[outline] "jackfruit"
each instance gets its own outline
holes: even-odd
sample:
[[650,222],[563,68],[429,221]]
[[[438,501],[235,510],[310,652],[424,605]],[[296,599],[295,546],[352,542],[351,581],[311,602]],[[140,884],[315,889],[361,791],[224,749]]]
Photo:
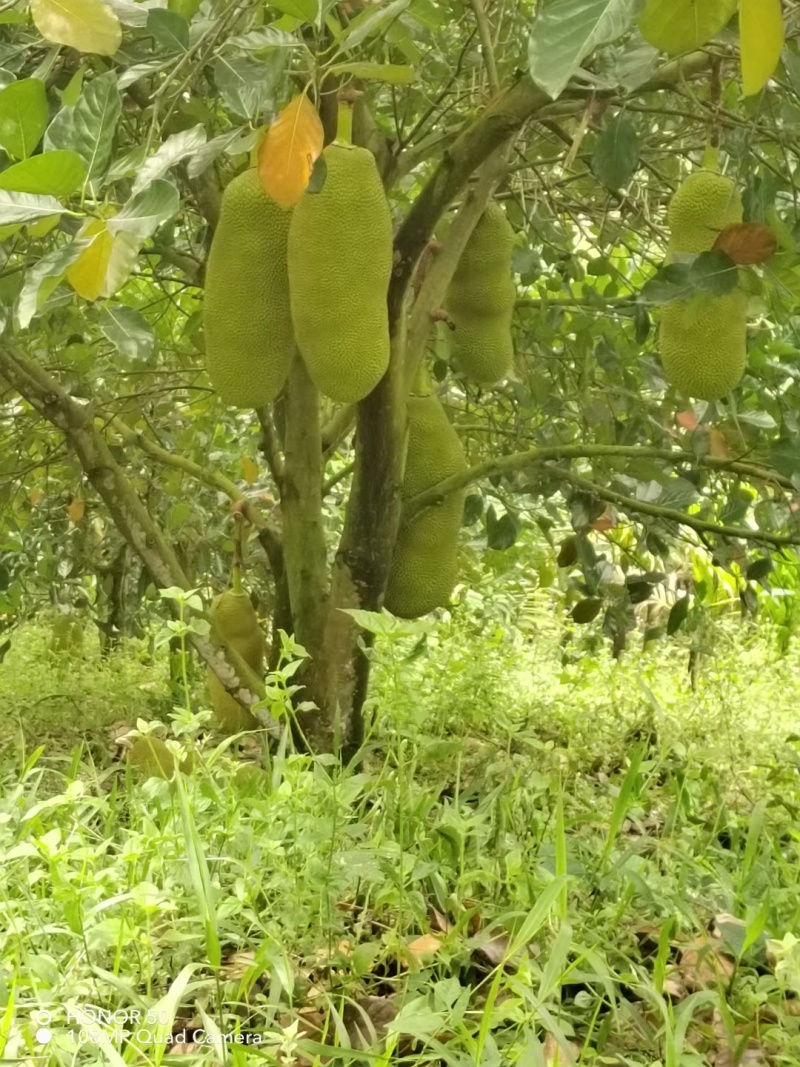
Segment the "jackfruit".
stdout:
[[[747,295],[738,287],[728,293],[718,296],[702,292],[683,300],[673,301],[662,308],[659,335],[660,353],[665,374],[669,382],[686,396],[711,401],[730,393],[740,381],[746,367]],[[731,180],[709,171],[696,171],[685,180],[674,195],[668,208],[670,235],[667,258],[670,263],[680,254],[699,254],[712,248],[720,232],[728,226],[743,221],[743,207],[739,194]]]
[[[229,589],[215,597],[209,613],[216,633],[237,652],[254,672],[260,675],[263,671],[264,651],[264,639],[257,615],[247,592]],[[240,705],[224,687],[212,670],[207,668],[207,679],[210,701],[220,728],[227,733],[258,729],[259,724],[254,715]]]
[[739,193],[731,179],[707,170],[697,170],[688,176],[675,192],[668,207],[667,220],[670,231],[668,258],[672,259],[676,253],[700,253],[711,249],[720,233],[728,226],[741,222],[743,217],[743,205]]
[[738,288],[720,297],[702,293],[687,301],[676,301],[661,308],[660,351],[665,374],[673,385],[688,396],[706,400],[713,400],[727,395],[739,384],[746,366],[747,294]]
[[286,379],[295,348],[291,317],[286,259],[290,212],[281,208],[263,192],[255,168],[236,176],[224,190],[219,222],[211,245],[206,270],[204,305],[204,328],[206,367],[213,386],[226,403],[241,408],[259,407],[275,399]]
[[389,359],[387,296],[392,266],[392,220],[373,155],[365,149],[332,143],[323,151],[326,173],[321,191],[306,191],[294,209],[288,239],[288,267],[292,316],[297,344],[313,382],[322,394],[339,403],[359,402],[373,390],[388,369]]
[[[175,771],[175,757],[162,739],[149,734],[136,738],[128,751],[127,760],[135,769],[147,777],[158,777],[164,779],[171,779]],[[195,764],[194,754],[190,750],[180,765],[181,771],[186,774],[191,773]]]
[[[462,523],[465,489],[450,494],[441,502],[422,511],[400,529],[393,553],[384,604],[391,613],[402,618],[417,618],[447,603],[457,579],[459,531]],[[466,461],[460,440],[436,396],[411,396],[408,402],[408,441],[402,492],[403,499],[411,499],[440,482],[466,469]]]
[[516,298],[516,288],[511,275],[511,261],[515,234],[500,204],[491,202],[478,222],[462,254],[448,290],[445,306],[454,324],[450,345],[451,356],[466,376],[483,385],[491,385],[503,378],[512,369],[514,354],[511,325]]

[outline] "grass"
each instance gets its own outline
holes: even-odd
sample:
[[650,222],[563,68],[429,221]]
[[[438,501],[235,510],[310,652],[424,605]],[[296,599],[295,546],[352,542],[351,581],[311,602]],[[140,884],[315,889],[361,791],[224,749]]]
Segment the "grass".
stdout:
[[[539,1067],[570,1063],[627,1067],[787,1067],[800,1062],[800,952],[790,936],[800,931],[798,716],[793,695],[799,655],[777,656],[768,633],[723,628],[691,692],[681,643],[656,645],[614,663],[604,652],[583,656],[577,637],[567,643],[542,614],[531,637],[504,626],[473,632],[468,620],[443,623],[421,640],[379,641],[367,761],[355,772],[281,748],[245,775],[227,743],[206,739],[201,769],[175,782],[138,779],[103,746],[64,743],[70,729],[96,730],[118,719],[152,718],[165,707],[164,664],[148,667],[129,652],[108,665],[85,652],[32,677],[47,636],[33,628],[18,641],[0,671],[0,689],[12,723],[29,737],[6,746],[0,811],[0,1011],[0,1057],[48,1064],[219,1061],[223,1054],[235,1064],[391,1063]],[[44,1047],[35,1041],[37,1009],[51,1010],[53,1038]],[[92,1028],[90,1006],[122,1014]],[[139,1011],[131,1041],[113,1035]],[[50,740],[41,751],[30,746],[36,731]],[[201,726],[183,714],[176,719],[188,732]]]

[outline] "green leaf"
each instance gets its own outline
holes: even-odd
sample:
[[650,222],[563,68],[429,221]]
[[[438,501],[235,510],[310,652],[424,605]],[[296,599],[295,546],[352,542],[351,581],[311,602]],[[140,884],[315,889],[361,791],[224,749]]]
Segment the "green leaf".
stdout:
[[122,355],[131,359],[146,360],[152,353],[155,340],[153,330],[142,314],[134,308],[123,305],[101,307],[99,315],[99,327],[104,335]]
[[306,22],[315,22],[318,12],[318,0],[270,0],[270,7]]
[[518,524],[512,515],[507,512],[498,519],[493,507],[489,507],[486,516],[487,542],[489,548],[498,551],[504,551],[515,543],[519,531]]
[[171,53],[185,52],[189,44],[189,24],[186,18],[177,12],[161,8],[151,8],[148,14],[147,28],[158,44]]
[[278,48],[298,48],[303,47],[303,42],[296,36],[284,30],[277,29],[272,26],[261,26],[253,29],[246,33],[229,38],[225,43],[225,48],[238,49],[246,51],[260,52]]
[[119,19],[109,6],[99,0],[31,0],[31,14],[36,27],[47,41],[73,48],[81,52],[102,55],[113,55],[120,46],[122,33]]
[[761,91],[772,77],[780,61],[785,39],[785,33],[780,0],[739,0],[739,31],[743,92],[745,96],[755,95]]
[[35,195],[20,192],[0,191],[0,225],[30,222],[49,216],[63,214],[64,208],[53,196]]
[[603,600],[599,598],[586,598],[575,605],[570,613],[571,618],[578,624],[588,624],[596,618],[600,611],[603,605]]
[[0,91],[0,144],[12,158],[24,159],[31,155],[41,139],[47,125],[48,117],[48,108],[44,84],[36,78],[27,78],[12,83]]
[[390,84],[414,84],[417,79],[416,73],[411,66],[396,64],[383,64],[365,61],[361,62],[355,62],[339,65],[331,68],[331,73],[348,73],[354,77],[369,80],[374,80]]
[[639,158],[639,143],[635,125],[627,116],[617,115],[607,122],[604,130],[597,142],[593,158],[592,169],[599,181],[610,190],[616,191],[628,183],[637,169]]
[[186,158],[195,154],[206,143],[207,137],[205,129],[201,124],[192,128],[176,133],[167,138],[155,153],[147,159],[138,171],[132,189],[135,194],[146,188],[153,180],[163,177],[173,167]]
[[800,445],[788,440],[784,440],[775,445],[769,452],[769,462],[779,473],[791,478],[800,473]]
[[256,117],[266,104],[272,100],[277,79],[283,68],[283,53],[275,51],[273,63],[268,64],[249,56],[218,56],[213,63],[213,71],[214,81],[222,99],[223,106],[233,114],[249,119]]
[[107,170],[112,151],[114,134],[121,111],[121,100],[115,73],[111,71],[94,78],[86,84],[74,108],[61,108],[46,132],[46,147],[73,149],[84,159],[88,168],[88,182],[100,183]]
[[770,574],[774,568],[774,561],[769,557],[762,557],[752,562],[748,567],[746,573],[747,580],[756,581],[760,582]]
[[26,273],[24,282],[17,300],[16,316],[20,329],[26,329],[38,311],[62,279],[68,269],[79,257],[90,242],[86,240],[76,240],[51,252],[42,258]]
[[86,175],[86,165],[77,153],[67,150],[55,150],[31,157],[8,168],[0,173],[0,189],[11,191],[53,196],[61,198],[68,197],[80,187]]
[[384,25],[399,16],[409,6],[410,0],[391,0],[391,2],[381,6],[367,8],[354,18],[342,35],[339,43],[341,48],[348,50],[355,48]]
[[529,71],[532,78],[552,99],[557,98],[577,71],[583,59],[599,47],[617,39],[632,26],[639,0],[550,0],[537,15],[529,40]]
[[739,279],[739,273],[735,264],[726,253],[717,250],[713,250],[706,252],[700,253],[691,265],[690,272],[690,286],[717,295],[723,295],[732,291],[737,286]]
[[648,0],[639,23],[640,31],[647,41],[655,47],[670,54],[692,51],[699,48],[719,33],[728,23],[736,10],[738,0]]
[[116,215],[109,219],[107,225],[110,232],[115,234],[123,231],[134,235],[141,240],[150,237],[161,224],[176,214],[180,205],[180,197],[177,189],[169,180],[157,179],[145,190],[138,193],[129,200]]

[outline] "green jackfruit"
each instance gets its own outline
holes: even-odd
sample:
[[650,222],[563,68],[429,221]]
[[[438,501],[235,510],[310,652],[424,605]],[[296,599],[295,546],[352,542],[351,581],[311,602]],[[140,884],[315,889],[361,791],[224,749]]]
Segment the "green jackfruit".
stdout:
[[698,170],[689,175],[679,187],[672,198],[668,207],[667,218],[670,234],[668,258],[673,258],[676,253],[700,253],[711,249],[720,233],[728,226],[743,221],[743,207],[740,195],[731,179],[707,170]]
[[[215,597],[209,613],[216,633],[237,652],[254,672],[260,675],[263,671],[264,655],[264,640],[256,612],[246,591],[239,592],[229,589]],[[220,728],[227,733],[258,729],[259,724],[254,715],[240,705],[224,687],[212,670],[207,668],[207,681],[211,703]]]
[[[660,352],[665,374],[669,382],[687,396],[710,401],[728,395],[740,381],[746,367],[747,295],[738,287],[729,293],[719,296],[701,292],[685,300],[674,301],[662,308],[659,336]],[[685,180],[674,195],[668,208],[670,235],[667,258],[671,263],[680,254],[699,254],[712,248],[720,232],[728,226],[742,221],[743,210],[740,196],[731,180],[709,171],[696,171]]]
[[512,369],[514,354],[511,325],[516,298],[516,288],[511,276],[511,261],[515,234],[500,204],[490,203],[469,239],[450,284],[446,299],[446,307],[455,327],[451,335],[451,356],[466,376],[483,385],[491,385],[505,376]]
[[746,365],[747,295],[739,287],[730,293],[717,297],[702,293],[687,301],[677,301],[663,307],[661,314],[660,349],[663,366],[668,380],[687,396],[710,400],[725,396],[739,384]]
[[206,365],[213,387],[227,404],[243,408],[258,407],[273,401],[285,382],[295,347],[290,308],[286,259],[290,214],[265,195],[254,168],[232,179],[223,193],[220,217],[207,261],[204,303],[204,328]]
[[[127,760],[137,771],[148,777],[156,777],[164,779],[171,779],[175,771],[175,757],[162,739],[149,734],[136,738],[128,752]],[[190,750],[180,766],[181,771],[186,774],[191,772],[195,764],[194,754]]]
[[[448,495],[442,502],[422,511],[400,530],[393,554],[384,604],[389,611],[402,618],[417,618],[447,603],[457,579],[459,533],[462,521],[465,490],[459,490]],[[466,469],[466,461],[460,440],[436,396],[412,397],[408,400],[408,442],[402,493],[403,499],[411,499],[445,479]]]
[[341,403],[359,402],[375,388],[389,366],[387,295],[392,266],[392,224],[390,211],[373,156],[366,149],[333,143],[322,154],[327,169],[321,191],[307,190],[294,209],[288,240],[288,266],[292,315],[297,343],[312,380],[322,394]]

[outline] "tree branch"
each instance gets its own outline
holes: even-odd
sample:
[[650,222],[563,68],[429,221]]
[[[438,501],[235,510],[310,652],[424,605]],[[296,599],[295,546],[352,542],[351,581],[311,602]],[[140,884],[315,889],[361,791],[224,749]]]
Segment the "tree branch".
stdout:
[[[484,461],[445,480],[404,503],[402,520],[404,524],[425,508],[440,503],[444,497],[456,490],[493,476],[511,473],[555,461],[580,458],[593,459],[608,458],[659,459],[674,465],[688,465],[773,483],[788,491],[797,492],[792,482],[772,469],[758,464],[744,461],[715,459],[711,457],[698,457],[691,453],[676,450],[631,446],[601,445],[567,445],[531,449],[527,451]],[[559,472],[561,468],[547,468]]]
[[768,543],[776,547],[800,545],[800,534],[795,536],[771,534],[743,527],[732,527],[705,520],[678,510],[648,503],[604,487],[562,468],[557,468],[558,475],[570,484],[633,513],[642,514],[683,525],[702,533],[710,533],[720,537]]
[[490,86],[493,93],[498,92],[500,87],[490,28],[482,0],[471,0],[471,4],[475,17],[481,43],[481,50]]

